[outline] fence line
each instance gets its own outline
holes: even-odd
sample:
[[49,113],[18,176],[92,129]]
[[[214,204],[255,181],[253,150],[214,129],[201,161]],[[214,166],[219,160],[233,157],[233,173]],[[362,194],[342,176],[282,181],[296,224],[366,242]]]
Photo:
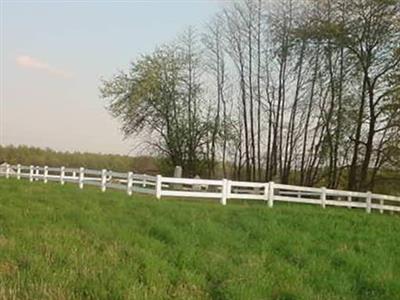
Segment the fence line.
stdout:
[[104,193],[109,188],[114,189],[125,190],[129,196],[136,192],[155,195],[158,200],[164,196],[178,197],[186,197],[218,199],[222,205],[226,205],[228,199],[236,199],[257,200],[266,202],[269,207],[273,207],[275,201],[320,205],[323,209],[327,206],[334,206],[365,209],[368,214],[373,210],[378,210],[381,214],[385,211],[394,212],[400,212],[400,197],[378,194],[328,189],[324,187],[320,188],[289,185],[270,182],[263,183],[257,182],[234,181],[225,179],[219,180],[166,177],[160,175],[152,176],[141,174],[115,172],[110,170],[98,170],[79,168],[49,167],[13,165],[5,164],[0,167],[0,174],[7,178],[14,177],[18,179],[27,178],[32,182],[42,179],[44,183],[51,181],[56,181],[63,185],[67,182],[77,183],[81,189],[86,185],[99,186]]

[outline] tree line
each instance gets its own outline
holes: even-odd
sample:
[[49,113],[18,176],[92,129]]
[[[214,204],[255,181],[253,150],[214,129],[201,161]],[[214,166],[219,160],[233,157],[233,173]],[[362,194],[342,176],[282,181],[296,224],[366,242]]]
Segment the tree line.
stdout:
[[134,157],[123,155],[105,154],[82,152],[68,152],[56,151],[49,148],[44,149],[36,147],[24,146],[26,145],[15,146],[11,145],[5,146],[0,146],[0,164],[4,162],[14,165],[19,164],[27,166],[33,165],[36,166],[42,166],[59,167],[64,166],[66,167],[77,168],[81,167],[98,170],[105,169],[122,172],[133,171],[139,173],[151,173],[158,174],[160,171],[158,167],[159,163],[157,159],[152,157]]
[[320,182],[331,188],[343,187],[352,190],[372,189],[381,172],[400,170],[400,3],[395,0],[307,0],[301,1],[287,0],[266,2],[259,0],[242,0],[226,5],[201,31],[191,27],[180,34],[176,39],[133,61],[128,70],[119,72],[111,79],[103,81],[100,90],[111,114],[121,122],[122,130],[126,137],[146,136],[149,144],[172,166],[181,165],[186,176],[202,175],[215,178],[217,172],[226,177],[258,181],[273,181],[313,186]]

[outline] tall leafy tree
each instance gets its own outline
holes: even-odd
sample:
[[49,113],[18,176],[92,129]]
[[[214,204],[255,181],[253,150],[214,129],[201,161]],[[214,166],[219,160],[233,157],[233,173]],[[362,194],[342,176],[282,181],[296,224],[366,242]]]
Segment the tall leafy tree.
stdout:
[[121,121],[123,133],[126,137],[130,137],[145,133],[149,135],[147,142],[164,155],[168,157],[172,166],[181,165],[186,173],[192,175],[197,172],[199,167],[197,157],[201,156],[203,137],[207,129],[207,124],[203,124],[197,111],[196,100],[198,89],[191,80],[187,81],[187,57],[182,57],[181,53],[172,47],[164,47],[149,55],[144,56],[133,63],[128,73],[121,72],[108,81],[104,81],[101,89],[102,97],[108,100],[108,109],[113,116]]

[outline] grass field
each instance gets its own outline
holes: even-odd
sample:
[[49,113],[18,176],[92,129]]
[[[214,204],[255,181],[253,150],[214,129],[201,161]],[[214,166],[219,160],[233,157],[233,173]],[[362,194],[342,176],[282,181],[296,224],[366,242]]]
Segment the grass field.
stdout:
[[82,191],[72,184],[63,186],[57,184],[0,179],[0,299],[272,299],[400,299],[400,218],[396,216],[372,214],[348,209],[311,207],[303,205],[276,205],[272,210],[262,204],[236,203],[223,207],[216,203],[172,200],[157,201],[151,197],[135,195],[128,197],[123,192],[109,191],[102,193],[97,189],[85,187]]

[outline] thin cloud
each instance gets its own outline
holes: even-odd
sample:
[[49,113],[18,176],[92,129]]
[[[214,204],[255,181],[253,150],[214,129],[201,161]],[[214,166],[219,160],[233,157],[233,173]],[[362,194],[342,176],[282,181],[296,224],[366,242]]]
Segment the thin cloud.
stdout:
[[39,60],[27,55],[21,55],[16,58],[16,63],[21,67],[25,68],[41,70],[46,72],[50,74],[60,76],[66,78],[71,78],[72,74],[68,72],[55,68],[51,66],[47,63]]

